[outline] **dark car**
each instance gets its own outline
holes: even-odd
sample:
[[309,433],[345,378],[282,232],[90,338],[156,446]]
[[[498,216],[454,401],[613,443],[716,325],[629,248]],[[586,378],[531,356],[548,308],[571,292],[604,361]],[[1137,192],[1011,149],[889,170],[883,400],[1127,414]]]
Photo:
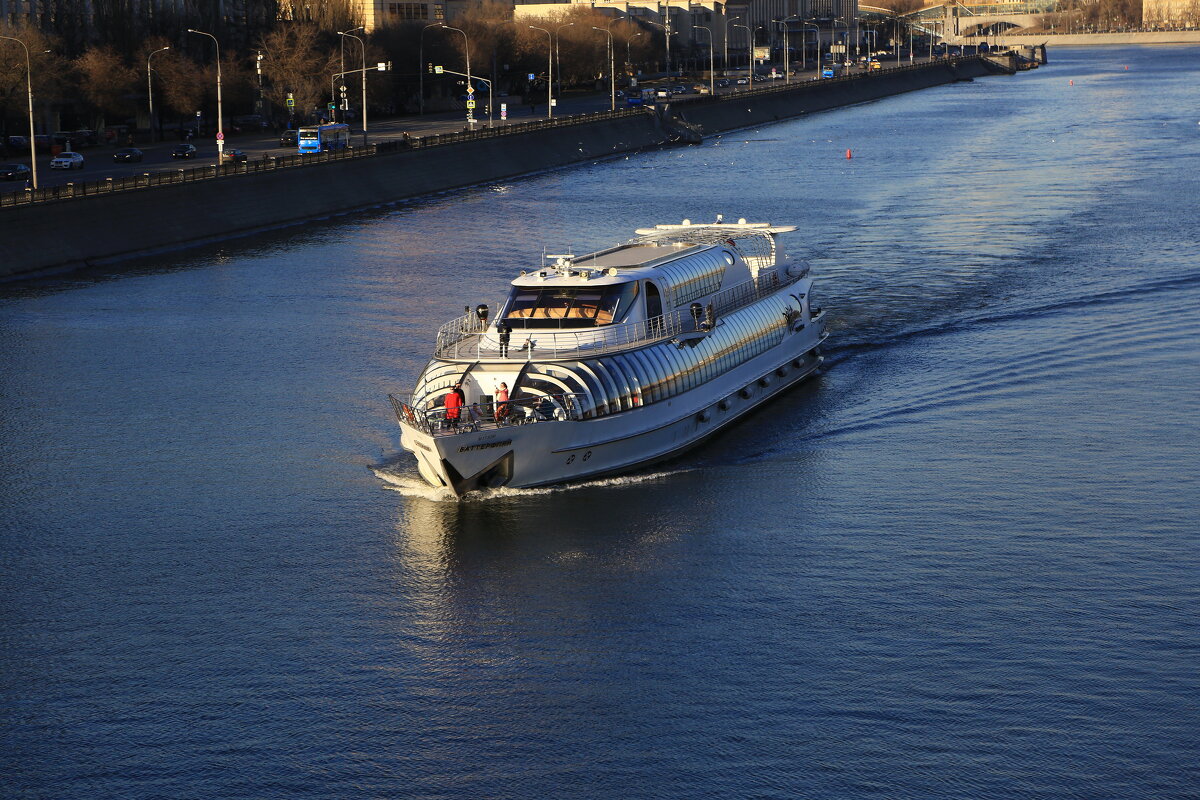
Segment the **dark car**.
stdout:
[[12,181],[21,180],[29,180],[31,175],[31,171],[29,167],[23,164],[17,163],[0,164],[0,180]]
[[142,162],[144,153],[136,148],[126,148],[116,151],[113,155],[113,162]]
[[279,146],[284,147],[298,147],[298,131],[294,130],[284,130],[279,137]]
[[190,144],[184,143],[174,147],[171,154],[172,159],[188,159],[193,158],[197,155],[197,150],[195,146]]
[[230,150],[225,150],[222,155],[222,161],[232,163],[245,163],[248,159],[247,155],[242,151],[238,149],[234,149]]

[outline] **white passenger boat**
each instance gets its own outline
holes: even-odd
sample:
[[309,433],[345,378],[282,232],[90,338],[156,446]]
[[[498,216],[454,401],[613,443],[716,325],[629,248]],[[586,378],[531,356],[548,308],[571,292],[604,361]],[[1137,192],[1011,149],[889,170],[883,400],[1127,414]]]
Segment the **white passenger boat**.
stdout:
[[457,495],[482,488],[540,486],[623,472],[678,454],[819,369],[819,346],[826,336],[824,312],[813,306],[808,264],[786,256],[777,237],[796,228],[759,223],[723,223],[658,225],[624,244],[584,255],[543,256],[541,267],[521,271],[496,315],[485,304],[440,328],[434,357],[423,371],[411,396],[388,395],[402,430],[401,445],[415,455],[421,475],[434,487],[445,487]]

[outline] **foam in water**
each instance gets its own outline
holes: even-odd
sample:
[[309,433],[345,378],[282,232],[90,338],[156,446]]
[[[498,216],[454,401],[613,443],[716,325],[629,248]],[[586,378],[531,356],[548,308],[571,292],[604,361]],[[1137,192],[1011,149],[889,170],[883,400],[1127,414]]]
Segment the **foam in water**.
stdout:
[[431,486],[421,478],[412,474],[393,471],[394,465],[371,467],[373,473],[387,484],[385,488],[399,492],[408,497],[414,497],[437,502],[475,502],[506,498],[546,495],[583,489],[622,487],[659,480],[688,471],[680,469],[599,479],[575,483],[535,488],[510,488],[504,487],[474,491],[459,498],[446,488]]

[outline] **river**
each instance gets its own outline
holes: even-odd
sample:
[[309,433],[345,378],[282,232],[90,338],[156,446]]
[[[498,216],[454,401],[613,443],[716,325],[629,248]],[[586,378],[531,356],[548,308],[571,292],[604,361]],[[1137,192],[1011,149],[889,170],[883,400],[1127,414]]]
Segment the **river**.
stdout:
[[[0,796],[7,798],[1023,798],[1195,798],[1197,770],[1200,457],[1200,229],[1198,48],[1061,48],[1036,72],[952,85],[710,139],[704,145],[631,156],[77,275],[0,289]],[[610,245],[649,224],[718,215],[800,226],[788,245],[810,261],[832,323],[824,374],[680,460],[642,474],[569,488],[497,492],[456,503],[421,485],[384,398],[410,389],[440,324],[474,303],[498,301],[508,278],[548,253]]]

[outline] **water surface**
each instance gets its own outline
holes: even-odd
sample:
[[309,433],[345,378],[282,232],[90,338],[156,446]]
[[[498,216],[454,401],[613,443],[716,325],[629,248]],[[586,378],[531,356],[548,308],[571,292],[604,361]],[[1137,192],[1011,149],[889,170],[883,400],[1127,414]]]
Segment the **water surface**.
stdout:
[[[959,84],[712,139],[701,146],[622,158],[54,282],[7,288],[0,298],[0,620],[0,796],[27,798],[665,797],[866,798],[1195,798],[1197,771],[1197,553],[1200,279],[1200,118],[1194,102],[1200,51],[1168,47],[1052,50],[1052,65],[1029,74]],[[833,317],[826,373],[681,460],[642,474],[565,489],[497,492],[455,503],[420,485],[384,397],[410,388],[429,355],[435,328],[467,305],[497,300],[516,269],[536,264],[540,253],[611,245],[641,226],[720,214],[801,226],[790,246],[813,263],[821,303]]]

